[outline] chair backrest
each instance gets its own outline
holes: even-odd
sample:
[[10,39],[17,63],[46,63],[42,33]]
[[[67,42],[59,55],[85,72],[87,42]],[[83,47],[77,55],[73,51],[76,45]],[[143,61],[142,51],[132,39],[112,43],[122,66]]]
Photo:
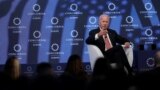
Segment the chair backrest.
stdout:
[[[93,70],[96,60],[101,57],[104,57],[103,53],[101,51],[97,46],[93,45],[87,45],[89,54],[91,69],[92,70]],[[131,46],[128,48],[124,48],[124,45],[122,45],[123,48],[127,57],[128,61],[130,66],[132,67],[133,61],[133,47]]]
[[88,49],[89,55],[90,60],[91,70],[93,70],[96,60],[101,57],[104,57],[103,53],[102,53],[98,47],[94,45],[87,45]]

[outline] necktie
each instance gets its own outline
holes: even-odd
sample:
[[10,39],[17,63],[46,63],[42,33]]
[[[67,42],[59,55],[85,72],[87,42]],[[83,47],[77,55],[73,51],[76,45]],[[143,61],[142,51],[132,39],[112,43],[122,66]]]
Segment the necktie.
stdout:
[[107,49],[107,50],[113,47],[111,45],[109,42],[109,39],[106,35],[105,37],[105,46]]

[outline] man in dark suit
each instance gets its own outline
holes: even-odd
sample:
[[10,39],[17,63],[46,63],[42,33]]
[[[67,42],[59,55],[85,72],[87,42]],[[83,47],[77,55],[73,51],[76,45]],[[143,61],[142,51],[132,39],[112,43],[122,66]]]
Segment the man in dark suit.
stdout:
[[120,45],[117,45],[117,43],[122,44],[124,44],[124,48],[128,48],[130,47],[130,43],[129,40],[126,39],[117,34],[114,30],[110,29],[109,30],[110,17],[108,15],[102,14],[99,18],[99,27],[96,29],[92,30],[89,32],[89,36],[86,40],[87,45],[88,44],[92,44],[95,45],[101,50],[105,57],[110,59],[111,61],[109,62],[115,62],[119,65],[123,67],[125,66],[127,69],[130,74],[132,72],[132,68],[129,65],[127,58],[123,49]]

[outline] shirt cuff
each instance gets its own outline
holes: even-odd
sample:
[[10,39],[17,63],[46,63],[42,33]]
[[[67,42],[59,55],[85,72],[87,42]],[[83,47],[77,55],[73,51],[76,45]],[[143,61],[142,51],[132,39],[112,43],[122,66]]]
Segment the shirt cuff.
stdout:
[[96,41],[99,37],[98,38],[98,34],[99,33],[95,34],[95,39]]

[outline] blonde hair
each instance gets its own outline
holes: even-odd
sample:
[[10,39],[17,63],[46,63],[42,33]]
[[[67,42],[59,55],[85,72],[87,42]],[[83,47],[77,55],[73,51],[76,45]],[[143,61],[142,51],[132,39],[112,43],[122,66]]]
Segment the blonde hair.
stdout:
[[160,51],[157,51],[154,57],[155,62],[156,66],[160,66]]
[[20,66],[18,58],[16,56],[12,56],[8,58],[4,67],[4,72],[5,74],[13,79],[17,79],[20,75]]

